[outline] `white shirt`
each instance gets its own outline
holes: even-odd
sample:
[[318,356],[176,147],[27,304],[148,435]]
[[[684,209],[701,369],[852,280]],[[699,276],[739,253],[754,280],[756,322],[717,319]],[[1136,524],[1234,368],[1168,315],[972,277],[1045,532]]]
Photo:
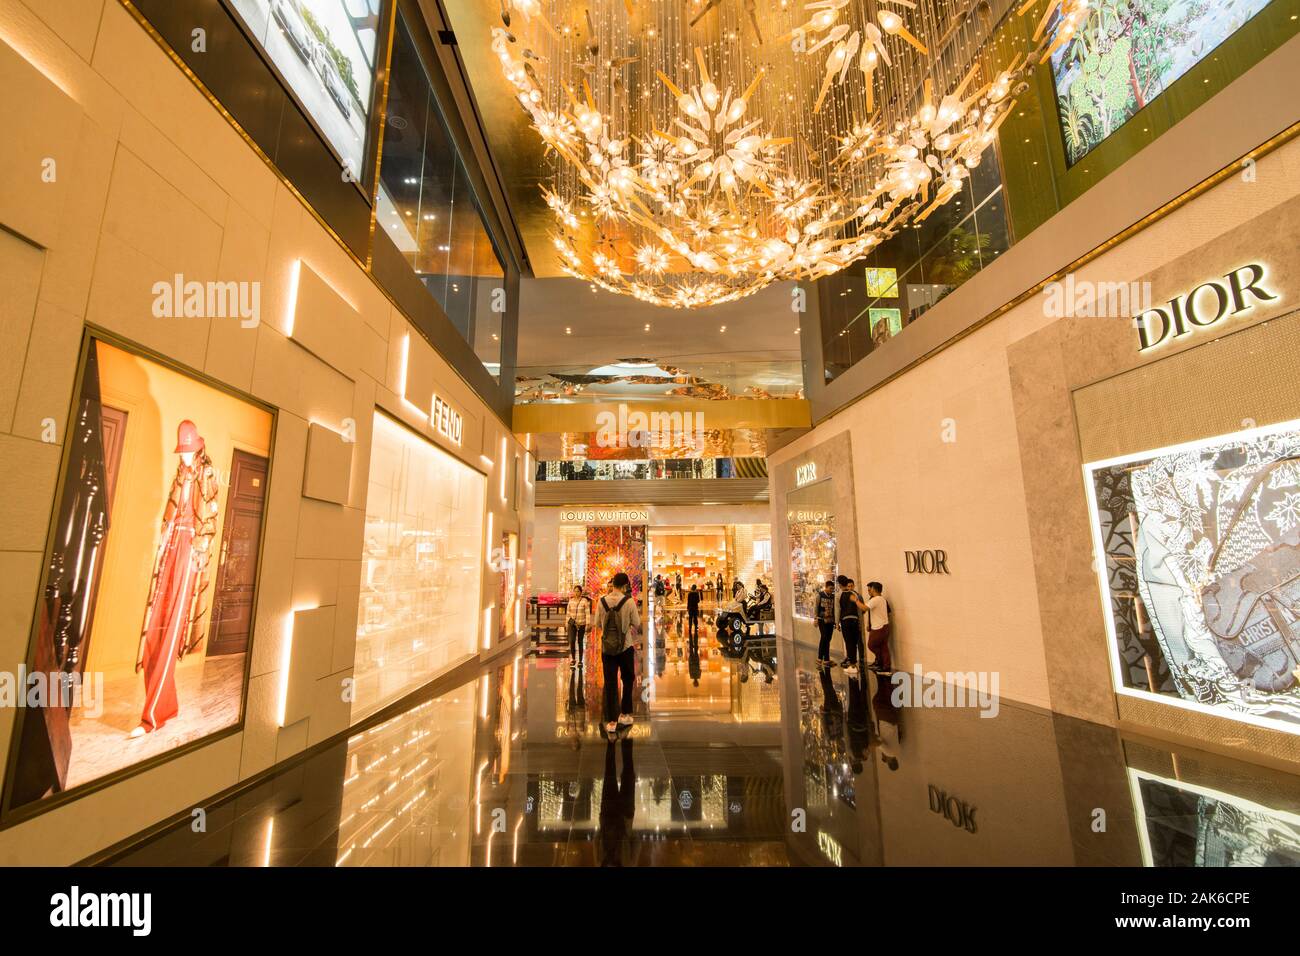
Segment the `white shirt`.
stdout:
[[885,627],[889,622],[888,606],[882,595],[876,595],[868,598],[866,602],[869,618],[868,629],[875,630]]

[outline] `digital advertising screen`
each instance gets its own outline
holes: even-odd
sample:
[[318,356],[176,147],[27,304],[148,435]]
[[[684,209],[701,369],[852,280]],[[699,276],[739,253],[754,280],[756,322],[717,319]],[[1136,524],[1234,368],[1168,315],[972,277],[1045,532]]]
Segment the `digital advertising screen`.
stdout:
[[1052,55],[1051,64],[1068,164],[1075,164],[1271,3],[1265,0],[1097,0],[1085,10],[1085,21],[1075,35]]
[[362,168],[372,92],[381,0],[227,0],[348,168],[358,177]]

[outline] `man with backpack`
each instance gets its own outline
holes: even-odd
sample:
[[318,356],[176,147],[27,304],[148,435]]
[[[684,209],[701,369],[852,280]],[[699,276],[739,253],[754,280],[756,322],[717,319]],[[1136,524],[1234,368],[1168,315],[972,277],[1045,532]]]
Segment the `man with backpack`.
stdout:
[[[637,605],[630,592],[630,578],[625,572],[619,572],[611,579],[608,592],[599,601],[595,614],[594,626],[601,631],[601,649],[603,670],[605,729],[608,734],[615,734],[620,726],[630,727],[632,723],[635,643],[641,624]],[[617,683],[622,678],[621,702]]]

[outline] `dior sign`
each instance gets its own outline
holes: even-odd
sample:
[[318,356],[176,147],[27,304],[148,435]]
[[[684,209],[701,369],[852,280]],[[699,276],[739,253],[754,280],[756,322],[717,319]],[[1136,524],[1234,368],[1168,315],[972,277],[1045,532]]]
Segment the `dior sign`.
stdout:
[[978,826],[975,817],[977,809],[966,802],[938,787],[929,784],[928,789],[929,810],[942,816],[956,827],[972,834],[977,833]]
[[817,480],[817,468],[815,462],[810,462],[796,467],[796,486],[801,487]]
[[1189,334],[1197,328],[1209,327],[1229,316],[1234,316],[1255,308],[1257,302],[1273,302],[1279,297],[1265,288],[1266,268],[1259,264],[1250,264],[1238,268],[1221,279],[1204,282],[1184,295],[1174,297],[1167,304],[1141,312],[1135,318],[1139,339],[1139,352],[1145,352],[1169,340]]
[[946,551],[935,549],[929,550],[905,551],[906,572],[910,574],[914,573],[933,574],[951,574],[946,565]]

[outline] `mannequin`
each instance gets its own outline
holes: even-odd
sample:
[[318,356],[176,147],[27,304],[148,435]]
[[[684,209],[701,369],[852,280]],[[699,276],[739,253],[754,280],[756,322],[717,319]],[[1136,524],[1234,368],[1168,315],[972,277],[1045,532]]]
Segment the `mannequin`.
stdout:
[[129,735],[134,739],[156,730],[180,712],[175,684],[175,665],[185,654],[196,648],[203,639],[204,597],[216,523],[218,482],[203,440],[193,422],[184,419],[178,427],[176,452],[180,458],[164,514],[135,671],[145,673],[145,700],[140,723]]

